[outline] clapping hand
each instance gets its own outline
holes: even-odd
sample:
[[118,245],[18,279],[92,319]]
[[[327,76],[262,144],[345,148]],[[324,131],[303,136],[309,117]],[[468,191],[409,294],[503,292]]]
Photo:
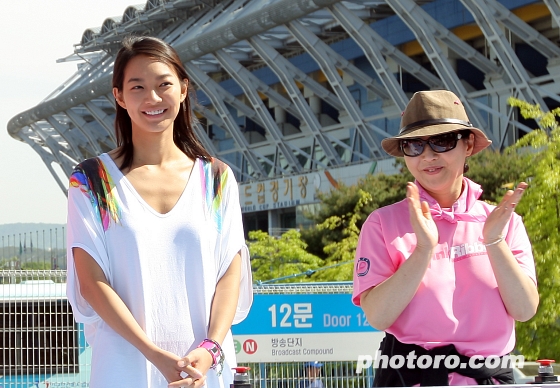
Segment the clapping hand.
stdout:
[[417,238],[417,245],[416,249],[422,249],[431,251],[438,244],[439,235],[437,227],[432,218],[428,203],[424,201],[420,202],[418,187],[414,183],[410,182],[407,185],[407,199],[411,223],[415,234]]
[[520,182],[515,190],[508,190],[499,204],[489,215],[484,225],[483,232],[483,242],[486,244],[490,244],[498,241],[503,238],[503,231],[507,223],[508,223],[515,208],[521,199],[525,190],[528,186],[528,184],[524,182]]

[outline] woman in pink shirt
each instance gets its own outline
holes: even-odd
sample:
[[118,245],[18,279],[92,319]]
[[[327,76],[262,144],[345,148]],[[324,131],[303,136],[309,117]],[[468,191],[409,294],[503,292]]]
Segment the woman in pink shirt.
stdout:
[[362,227],[355,259],[353,303],[361,306],[372,326],[387,333],[380,350],[374,386],[453,385],[514,383],[511,367],[501,357],[510,353],[515,345],[515,321],[526,321],[535,315],[539,300],[536,284],[535,268],[529,240],[521,218],[513,211],[528,184],[521,182],[514,191],[508,191],[497,207],[478,200],[482,192],[480,186],[463,176],[468,168],[467,158],[492,144],[482,130],[472,127],[461,101],[452,92],[440,90],[416,92],[403,113],[399,135],[383,140],[382,146],[391,156],[404,157],[407,167],[415,178],[415,183],[407,183],[407,197],[404,201],[373,211]]

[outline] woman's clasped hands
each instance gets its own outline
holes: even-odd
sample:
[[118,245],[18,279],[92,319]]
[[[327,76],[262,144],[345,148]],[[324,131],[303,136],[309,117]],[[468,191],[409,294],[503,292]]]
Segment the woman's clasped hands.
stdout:
[[160,350],[158,355],[153,359],[153,363],[164,376],[169,383],[168,387],[172,387],[197,388],[205,385],[207,372],[210,368],[212,364],[212,358],[209,352],[203,348],[196,348],[188,354],[181,358],[167,351]]

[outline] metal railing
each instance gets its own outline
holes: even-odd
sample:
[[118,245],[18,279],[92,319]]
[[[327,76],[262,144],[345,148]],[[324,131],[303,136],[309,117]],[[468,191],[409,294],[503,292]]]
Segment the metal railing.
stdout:
[[[254,388],[306,388],[310,381],[303,363],[299,362],[288,363],[284,362],[272,363],[265,363],[243,364],[251,368],[250,374]],[[355,374],[356,366],[356,362],[348,361],[323,361],[319,378],[325,388],[368,388],[373,386],[373,376],[371,368],[358,375]]]
[[[66,270],[0,270],[0,296],[2,312],[0,320],[0,386],[4,388],[88,387],[91,365],[91,349],[86,343],[82,325],[74,322],[72,312],[65,295],[66,279]],[[305,388],[309,380],[303,362],[270,362],[242,364],[251,368],[250,373],[251,382],[255,388]],[[320,380],[325,388],[342,388],[371,387],[373,379],[371,368],[359,375],[355,375],[356,361],[322,361]],[[254,285],[254,294],[338,294],[351,292],[351,282],[343,283],[325,283],[261,285]]]
[[0,270],[7,270],[60,269],[66,269],[66,265],[65,226],[56,227],[38,230],[27,230],[18,227],[14,227],[14,232],[0,235]]
[[47,382],[52,386],[56,386],[54,382],[65,383],[62,386],[88,380],[90,365],[86,357],[88,353],[82,326],[75,323],[71,308],[66,297],[66,271],[58,270],[0,270],[0,386],[4,388],[45,387]]

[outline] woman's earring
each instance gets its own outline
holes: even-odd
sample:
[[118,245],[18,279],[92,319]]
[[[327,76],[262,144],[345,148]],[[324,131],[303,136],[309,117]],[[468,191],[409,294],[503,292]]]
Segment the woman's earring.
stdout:
[[464,174],[468,172],[469,170],[469,166],[467,161],[465,161],[464,166],[463,172]]

